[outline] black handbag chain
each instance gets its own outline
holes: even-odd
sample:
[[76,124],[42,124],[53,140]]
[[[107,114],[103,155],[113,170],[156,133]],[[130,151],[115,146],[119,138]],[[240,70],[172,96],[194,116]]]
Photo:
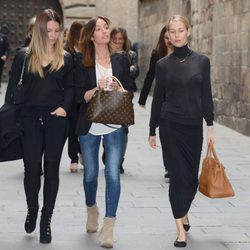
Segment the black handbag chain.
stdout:
[[22,69],[19,81],[17,85],[20,86],[22,86],[23,82],[22,84],[23,80],[23,76],[26,63],[26,61],[28,53],[26,51],[24,61],[22,67]]

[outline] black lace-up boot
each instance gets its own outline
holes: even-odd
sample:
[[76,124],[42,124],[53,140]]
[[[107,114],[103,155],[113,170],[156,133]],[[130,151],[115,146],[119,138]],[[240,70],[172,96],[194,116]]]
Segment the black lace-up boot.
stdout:
[[42,212],[40,224],[40,243],[46,244],[51,243],[52,238],[51,233],[51,226],[50,228],[52,213],[50,213]]
[[35,230],[36,226],[36,223],[38,211],[38,207],[32,207],[28,208],[28,210],[26,218],[24,227],[26,232],[26,233],[30,234],[31,233]]

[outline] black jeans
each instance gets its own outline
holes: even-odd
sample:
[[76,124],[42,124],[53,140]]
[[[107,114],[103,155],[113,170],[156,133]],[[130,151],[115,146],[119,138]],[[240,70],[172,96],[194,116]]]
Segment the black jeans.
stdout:
[[78,117],[78,110],[79,110],[78,106],[74,105],[74,110],[71,115],[70,113],[69,119],[69,123],[68,140],[68,155],[71,160],[71,163],[78,163],[78,153],[81,153],[80,146],[79,142],[78,137],[76,134],[76,128]]
[[0,89],[1,87],[2,74],[5,62],[1,59],[0,60]]
[[26,109],[21,112],[24,132],[22,139],[24,158],[24,186],[26,197],[28,207],[38,207],[38,199],[41,183],[41,178],[40,174],[42,169],[42,158],[44,162],[44,179],[43,202],[43,210],[53,211],[59,186],[59,168],[62,151],[65,143],[68,131],[68,120],[67,118],[52,116],[48,110],[30,110]]

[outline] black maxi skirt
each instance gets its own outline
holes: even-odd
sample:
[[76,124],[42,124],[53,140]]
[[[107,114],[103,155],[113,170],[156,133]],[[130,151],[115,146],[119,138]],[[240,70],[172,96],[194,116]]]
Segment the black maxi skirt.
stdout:
[[203,130],[202,125],[186,125],[162,119],[159,125],[159,133],[163,151],[166,158],[166,162],[170,177],[169,192],[169,198],[174,218],[177,219],[184,217],[188,212],[197,191],[198,185],[198,177],[200,160],[203,138]]

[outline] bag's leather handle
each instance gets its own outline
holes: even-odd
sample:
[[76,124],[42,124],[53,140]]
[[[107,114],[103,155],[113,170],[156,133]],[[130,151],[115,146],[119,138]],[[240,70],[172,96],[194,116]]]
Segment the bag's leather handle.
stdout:
[[212,142],[211,141],[208,145],[207,152],[206,158],[207,157],[211,156],[211,154],[212,154],[214,158],[218,163],[219,161],[218,157],[216,153]]
[[123,92],[125,91],[125,90],[122,84],[119,80],[119,79],[114,76],[110,76],[106,78],[111,78],[113,80],[117,83],[118,83],[120,87],[121,87]]

